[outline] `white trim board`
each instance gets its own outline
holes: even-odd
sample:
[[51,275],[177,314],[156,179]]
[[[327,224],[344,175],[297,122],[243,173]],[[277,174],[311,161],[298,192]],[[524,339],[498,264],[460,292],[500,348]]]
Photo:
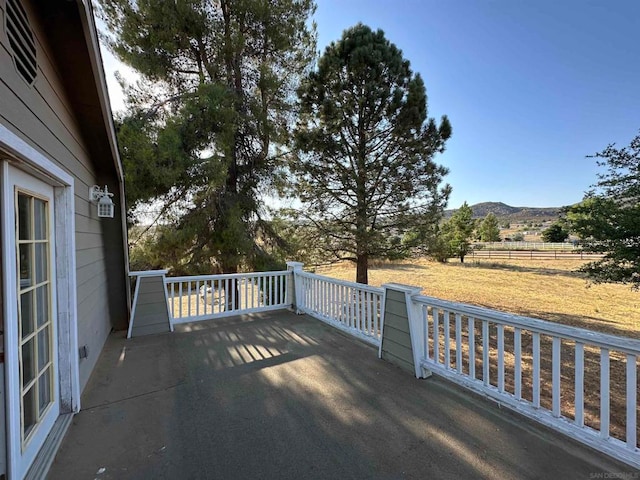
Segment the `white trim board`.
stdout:
[[[9,163],[54,187],[54,220],[56,228],[54,241],[56,252],[56,297],[58,308],[58,329],[60,380],[59,390],[61,413],[77,413],[80,409],[80,380],[79,369],[77,316],[74,187],[74,177],[68,173],[22,139],[0,123],[0,152],[4,152],[0,165],[1,176],[0,181],[3,208],[13,208],[13,189],[9,187]],[[5,247],[2,252],[3,257],[3,282],[4,294],[3,315],[6,322],[10,315],[9,309],[17,300],[10,274],[9,256]],[[10,478],[15,467],[20,447],[20,440],[8,437],[7,445],[9,473]],[[7,240],[14,234],[15,227],[11,223],[11,215],[2,215],[1,225],[2,245],[6,247],[12,243]],[[19,405],[16,414],[16,405],[8,401],[7,408],[7,419],[20,419]],[[8,393],[11,383],[10,372],[6,372],[4,390]],[[5,344],[5,351],[10,347]],[[9,339],[5,335],[5,343]]]
[[[4,149],[10,155],[24,162],[24,166],[30,167],[37,175],[39,173],[46,178],[41,178],[42,180],[55,186],[68,186],[73,187],[74,183],[73,177],[57,165],[52,162],[37,150],[0,123],[0,149]],[[11,161],[12,159],[6,159]]]

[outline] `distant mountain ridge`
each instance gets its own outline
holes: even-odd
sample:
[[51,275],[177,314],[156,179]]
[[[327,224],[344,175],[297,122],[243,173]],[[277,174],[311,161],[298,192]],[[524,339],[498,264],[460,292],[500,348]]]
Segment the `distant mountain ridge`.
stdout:
[[[501,202],[483,202],[471,206],[474,218],[484,218],[488,213],[492,213],[500,219],[512,221],[540,220],[554,220],[558,218],[560,214],[560,207],[514,207]],[[445,217],[449,217],[458,209],[445,210]]]

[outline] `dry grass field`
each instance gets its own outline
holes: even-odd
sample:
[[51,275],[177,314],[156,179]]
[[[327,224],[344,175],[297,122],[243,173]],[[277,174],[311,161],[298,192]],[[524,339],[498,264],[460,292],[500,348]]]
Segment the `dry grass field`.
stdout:
[[[468,258],[464,264],[453,260],[445,264],[422,259],[400,262],[376,263],[369,270],[369,284],[377,286],[390,282],[402,283],[421,287],[425,295],[452,301],[460,302],[598,331],[640,339],[640,292],[632,291],[628,285],[590,284],[576,270],[585,262],[578,260],[495,260],[475,262]],[[350,281],[355,280],[355,266],[349,263],[343,263],[319,268],[316,273]]]
[[[576,260],[507,260],[475,261],[469,258],[465,264],[452,260],[445,264],[422,259],[402,262],[383,262],[372,265],[369,272],[369,284],[376,286],[392,282],[422,287],[423,294],[442,299],[475,305],[511,313],[617,335],[640,339],[640,292],[633,291],[626,285],[590,284],[576,270],[586,261]],[[610,370],[611,434],[623,440],[625,429],[625,414],[624,395],[626,384],[624,356],[612,352]],[[585,351],[585,423],[596,429],[600,427],[600,381],[599,350],[587,347]],[[573,419],[574,380],[573,343],[562,341],[562,415]],[[542,386],[541,403],[547,408],[551,408],[551,341],[543,339],[541,373]],[[523,339],[522,370],[523,396],[531,401],[532,363],[531,346]],[[353,264],[343,263],[318,269],[316,273],[353,282],[356,275]],[[506,331],[505,338],[506,391],[513,392],[513,339],[513,334]],[[490,342],[491,372],[492,385],[497,375],[496,337],[493,331]],[[463,370],[468,372],[467,347],[463,351]],[[451,339],[456,337],[452,324]],[[476,371],[481,371],[481,364],[476,364]],[[455,358],[455,348],[450,355]],[[465,342],[469,333],[464,332]],[[640,425],[637,436],[640,440]],[[476,340],[481,336],[478,330]],[[477,352],[482,346],[476,345]]]

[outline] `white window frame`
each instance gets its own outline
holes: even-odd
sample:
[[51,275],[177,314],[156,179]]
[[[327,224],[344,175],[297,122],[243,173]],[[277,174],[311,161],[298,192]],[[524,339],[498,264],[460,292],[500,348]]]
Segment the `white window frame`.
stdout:
[[[54,187],[53,212],[55,227],[55,232],[53,240],[55,247],[57,317],[58,332],[57,337],[58,347],[60,414],[80,412],[80,386],[78,342],[76,283],[75,224],[74,177],[65,171],[0,123],[0,149],[10,157],[8,161],[2,160],[0,167],[0,182],[3,208],[14,208],[14,190],[8,187],[9,179],[9,162],[44,182]],[[12,427],[13,422],[20,422],[20,405],[10,393],[10,389],[19,382],[19,372],[8,369],[5,373],[5,390],[7,429],[7,459],[9,478],[14,476],[12,471],[19,463],[21,452],[21,441],[18,429]],[[10,215],[2,215],[1,230],[3,250],[3,316],[6,322],[10,321],[11,307],[17,303],[17,292],[9,278],[11,274],[7,250],[10,240],[15,234],[15,227],[9,219]],[[9,336],[5,335],[5,352],[14,346],[6,345]],[[17,431],[19,438],[14,438]]]

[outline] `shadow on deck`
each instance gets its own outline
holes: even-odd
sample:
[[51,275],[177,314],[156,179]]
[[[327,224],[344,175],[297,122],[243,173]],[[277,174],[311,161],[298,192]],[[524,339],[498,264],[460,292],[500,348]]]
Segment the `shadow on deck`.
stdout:
[[91,479],[294,479],[507,478],[514,479],[555,478],[604,478],[603,472],[630,472],[629,468],[536,424],[439,379],[419,380],[378,358],[375,350],[314,319],[281,311],[182,325],[173,333],[125,340],[122,331],[111,335],[84,394],[81,411],[74,419],[49,474],[50,479],[86,478]]

